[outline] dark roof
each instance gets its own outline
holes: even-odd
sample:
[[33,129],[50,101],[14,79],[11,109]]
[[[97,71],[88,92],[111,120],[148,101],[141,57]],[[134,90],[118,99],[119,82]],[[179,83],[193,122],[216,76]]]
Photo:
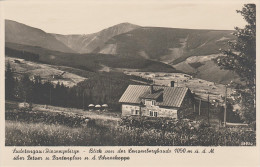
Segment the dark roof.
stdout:
[[[160,91],[163,95],[163,101],[161,102],[156,102],[156,105],[168,107],[180,107],[185,96],[188,90],[188,88],[180,87],[169,87],[157,86],[153,86],[155,93],[151,94],[150,93],[150,86],[144,85],[129,85],[125,92],[124,93],[121,97],[119,101],[119,102],[124,103],[131,103],[138,104],[140,103],[142,98],[154,97],[153,98],[161,96]],[[161,89],[161,91],[158,90]]]
[[152,99],[156,100],[157,99],[163,94],[163,90],[161,89],[162,90],[154,91],[155,92],[151,94],[150,91],[148,91],[141,95],[140,98],[147,99]]

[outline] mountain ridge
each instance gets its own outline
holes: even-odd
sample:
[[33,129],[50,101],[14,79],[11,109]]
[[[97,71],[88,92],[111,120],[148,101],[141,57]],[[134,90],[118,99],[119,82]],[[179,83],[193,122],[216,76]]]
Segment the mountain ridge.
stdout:
[[97,49],[98,48],[103,46],[107,40],[108,40],[114,36],[127,32],[140,27],[140,26],[129,23],[121,23],[107,28],[95,33],[89,34],[79,35],[81,34],[75,35],[77,34],[71,35],[52,34],[55,38],[63,43],[75,51],[79,53],[90,53]]
[[[228,81],[233,78],[239,78],[229,72],[231,71],[223,71],[214,63],[212,59],[221,55],[219,49],[226,49],[228,40],[235,40],[235,36],[232,35],[233,30],[213,30],[187,29],[163,27],[144,27],[128,23],[121,23],[107,28],[92,34],[75,34],[69,35],[53,34],[47,33],[39,29],[28,26],[25,32],[21,33],[19,27],[22,25],[21,32],[26,24],[20,24],[14,21],[13,23],[18,24],[18,28],[12,28],[6,29],[6,47],[11,49],[28,51],[35,54],[39,54],[41,59],[47,62],[55,63],[55,60],[60,61],[61,64],[68,65],[73,60],[73,65],[82,67],[86,65],[90,66],[83,68],[96,70],[103,65],[124,68],[139,68],[156,70],[150,67],[160,66],[161,71],[178,71],[195,75],[203,79],[208,79],[212,81],[221,82]],[[197,57],[202,57],[206,57],[207,61],[200,59],[190,63],[187,59]],[[85,61],[92,61],[93,58],[94,67]],[[216,78],[213,77],[214,71],[218,71]],[[155,64],[150,61],[158,62],[159,64]],[[154,64],[148,68],[149,63]],[[113,61],[122,65],[116,65]],[[162,62],[167,65],[163,67]],[[53,44],[51,47],[46,44]],[[52,57],[57,57],[53,61]],[[140,60],[142,63],[137,65]],[[87,55],[85,54],[92,54],[93,56]],[[13,44],[21,44],[19,46]],[[40,48],[45,48],[49,50],[42,49]],[[150,60],[145,62],[145,59]],[[126,62],[123,61],[132,61]]]
[[55,38],[50,34],[38,28],[35,28],[19,22],[10,20],[5,20],[5,42],[10,42],[20,44],[42,47],[48,49],[60,51],[72,53],[72,52],[75,52],[69,48],[65,45]]

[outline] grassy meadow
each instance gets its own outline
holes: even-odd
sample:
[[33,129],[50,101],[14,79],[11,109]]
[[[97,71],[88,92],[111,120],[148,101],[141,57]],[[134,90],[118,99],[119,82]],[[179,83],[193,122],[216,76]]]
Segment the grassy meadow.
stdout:
[[[6,102],[5,123],[6,128],[5,133],[5,145],[8,146],[239,146],[245,143],[252,145],[256,145],[256,135],[255,131],[249,128],[220,128],[209,126],[203,122],[199,121],[195,124],[191,122],[182,120],[176,121],[172,121],[161,119],[155,119],[128,117],[130,118],[120,120],[116,114],[103,113],[102,111],[85,111],[77,109],[48,106],[48,108],[41,109],[41,105],[34,104],[32,110],[26,110],[18,109],[15,102]],[[148,125],[146,126],[139,126],[141,125]]]
[[74,128],[62,125],[49,124],[41,123],[30,123],[15,121],[6,121],[6,145],[9,146],[84,146],[107,145],[111,145],[113,144],[109,138],[104,138],[104,131],[105,129],[81,127],[79,128]]
[[32,123],[8,120],[6,123],[6,146],[240,146],[244,143],[248,143],[251,145],[256,145],[255,132],[239,130],[235,131],[231,129],[221,129],[217,131],[216,129],[202,126],[198,129],[189,128],[188,126],[177,127],[170,131],[166,131],[153,128],[142,128],[121,126],[112,128],[110,128],[99,126],[92,126],[70,127],[63,125],[40,123]]

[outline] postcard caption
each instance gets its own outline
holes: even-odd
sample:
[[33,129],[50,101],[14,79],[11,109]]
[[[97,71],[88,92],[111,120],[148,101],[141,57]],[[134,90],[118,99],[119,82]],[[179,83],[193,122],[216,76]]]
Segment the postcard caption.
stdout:
[[87,148],[83,150],[81,148],[80,150],[67,148],[68,149],[52,149],[48,148],[34,149],[29,149],[21,148],[15,147],[17,148],[12,149],[12,160],[17,161],[74,161],[104,161],[108,160],[119,161],[127,161],[131,160],[131,156],[138,154],[138,155],[143,154],[155,154],[153,155],[160,154],[214,154],[216,149],[207,147],[203,148],[188,148],[184,147],[166,148],[145,148],[141,149],[131,148],[123,148],[125,147],[115,149],[99,148]]

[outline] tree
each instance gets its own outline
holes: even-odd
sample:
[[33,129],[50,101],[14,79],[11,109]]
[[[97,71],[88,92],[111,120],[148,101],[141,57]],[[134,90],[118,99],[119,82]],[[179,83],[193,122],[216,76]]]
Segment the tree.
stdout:
[[32,102],[33,96],[33,83],[30,79],[28,74],[24,74],[21,79],[19,83],[17,88],[18,90],[18,96],[20,99],[21,100],[25,102]]
[[11,68],[10,62],[8,62],[5,73],[5,97],[6,99],[10,99],[14,98],[15,86],[15,80],[13,76],[13,72]]
[[241,92],[244,113],[250,112],[250,115],[254,116],[255,109],[255,105],[256,81],[255,83],[256,75],[256,4],[245,4],[241,10],[237,10],[237,13],[240,13],[243,17],[247,24],[244,28],[235,27],[236,32],[232,33],[238,38],[234,41],[229,41],[229,50],[223,50],[222,52],[225,56],[218,58],[218,65],[225,69],[234,71],[240,76],[241,80],[245,82],[245,87],[239,91]]
[[34,103],[41,103],[42,99],[42,95],[41,91],[42,85],[42,79],[40,75],[36,75],[33,77],[33,81],[32,85],[33,84],[32,99]]

